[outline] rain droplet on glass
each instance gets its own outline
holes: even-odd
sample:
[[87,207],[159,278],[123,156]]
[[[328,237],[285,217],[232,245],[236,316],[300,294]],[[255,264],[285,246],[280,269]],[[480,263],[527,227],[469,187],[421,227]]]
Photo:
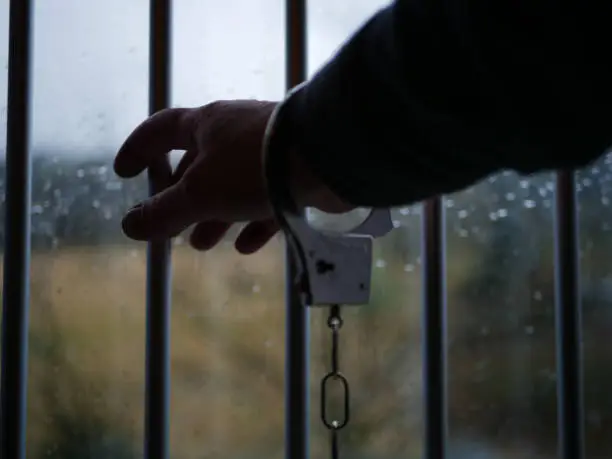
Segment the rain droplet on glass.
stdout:
[[107,182],[105,185],[106,190],[113,191],[117,191],[122,189],[122,183],[120,182]]
[[529,208],[529,209],[537,207],[536,206],[536,204],[534,200],[528,199],[523,202],[525,208]]
[[375,264],[376,267],[379,268],[385,268],[387,264],[384,260],[380,259],[378,259]]

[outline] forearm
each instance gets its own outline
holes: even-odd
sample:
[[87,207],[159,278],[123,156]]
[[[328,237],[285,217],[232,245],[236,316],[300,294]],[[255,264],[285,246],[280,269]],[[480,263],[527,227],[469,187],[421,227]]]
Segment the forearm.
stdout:
[[[495,2],[496,8],[484,1],[462,2],[421,0],[396,2],[373,17],[311,81],[296,94],[292,109],[297,151],[317,177],[343,199],[356,205],[385,206],[409,204],[438,194],[456,191],[505,167],[529,174],[548,168],[581,166],[600,155],[611,142],[610,110],[596,116],[592,113],[610,101],[610,90],[592,86],[598,82],[590,79],[594,68],[576,69],[577,65],[597,65],[580,57],[585,48],[579,43],[567,13],[550,6],[545,18],[529,7],[503,0]],[[521,24],[526,19],[533,29]]]

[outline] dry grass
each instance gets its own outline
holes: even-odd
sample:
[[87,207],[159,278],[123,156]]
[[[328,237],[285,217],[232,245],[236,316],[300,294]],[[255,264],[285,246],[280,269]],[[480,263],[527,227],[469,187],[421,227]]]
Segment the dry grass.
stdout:
[[[94,457],[133,458],[141,452],[144,407],[145,277],[145,251],[140,249],[109,248],[75,249],[33,254],[32,275],[28,441],[29,457],[75,458]],[[281,457],[283,444],[283,403],[284,329],[282,251],[276,242],[257,255],[243,258],[226,246],[202,255],[181,246],[175,248],[173,270],[171,429],[172,456],[179,459]],[[407,450],[418,455],[421,429],[420,267],[407,274],[399,259],[375,272],[373,304],[347,312],[342,338],[342,365],[352,385],[352,427],[345,437],[346,447],[365,456],[406,457]],[[514,341],[451,343],[452,390],[450,396],[454,432],[467,431],[486,436],[489,443],[515,446],[517,435],[527,435],[526,430],[506,431],[491,419],[510,419],[513,411],[524,417],[537,408],[547,416],[555,397],[544,409],[521,404],[521,394],[542,379],[541,372],[551,364],[552,335],[546,331],[538,341],[524,342],[522,348]],[[318,421],[318,381],[328,360],[328,335],[323,325],[325,310],[312,312],[313,457],[323,454],[327,439]],[[471,254],[456,253],[449,265],[449,297],[455,294],[481,260]],[[455,300],[450,307],[453,335],[461,336],[467,305]]]
[[[173,270],[171,432],[173,456],[183,458],[242,456],[281,456],[283,440],[283,401],[284,329],[282,253],[278,244],[272,244],[256,256],[242,257],[225,247],[207,254],[198,254],[183,247],[175,248]],[[63,451],[58,442],[82,442],[82,448],[100,448],[114,436],[139,450],[142,436],[145,335],[145,251],[118,247],[102,249],[74,249],[34,254],[32,261],[32,272],[28,443],[31,457]],[[418,275],[413,281],[393,289],[392,296],[382,285],[377,294],[383,305],[392,301],[400,290],[412,290],[414,308],[407,309],[403,324],[397,322],[397,310],[376,314],[374,334],[387,337],[375,346],[364,346],[364,334],[351,334],[348,330],[372,321],[370,313],[349,312],[346,327],[349,350],[342,357],[349,374],[371,376],[386,361],[381,356],[410,333],[409,322],[418,328]],[[313,392],[318,392],[318,377],[324,369],[317,362],[317,355],[326,362],[327,337],[322,329],[323,311],[313,311],[313,328]],[[93,429],[95,434],[84,432],[70,434],[76,429]],[[366,364],[365,355],[373,356],[372,365]],[[388,275],[386,281],[390,288],[394,283]]]

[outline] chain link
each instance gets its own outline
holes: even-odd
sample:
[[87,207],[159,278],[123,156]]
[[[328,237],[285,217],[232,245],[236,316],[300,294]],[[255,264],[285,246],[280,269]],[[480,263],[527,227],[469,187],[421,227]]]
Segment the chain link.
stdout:
[[[339,332],[343,324],[343,320],[340,314],[340,305],[331,306],[327,324],[332,333],[331,358],[331,369],[323,378],[321,382],[321,418],[324,425],[329,431],[331,436],[330,440],[331,454],[331,459],[338,459],[339,455],[338,438],[338,432],[347,425],[349,420],[349,386],[348,381],[339,370]],[[343,392],[343,416],[338,419],[329,417],[327,410],[328,385],[331,381],[335,381],[341,384]]]

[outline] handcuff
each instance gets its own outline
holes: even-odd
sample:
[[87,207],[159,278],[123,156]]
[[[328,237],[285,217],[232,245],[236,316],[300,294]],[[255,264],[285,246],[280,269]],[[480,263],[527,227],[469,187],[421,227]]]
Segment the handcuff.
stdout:
[[[321,380],[321,416],[323,424],[331,433],[331,459],[338,459],[338,432],[347,425],[349,418],[349,400],[348,381],[339,369],[338,354],[338,334],[343,322],[340,312],[341,306],[367,304],[370,300],[374,239],[384,236],[394,229],[389,209],[371,209],[366,219],[349,231],[341,232],[314,229],[308,222],[292,197],[289,181],[289,156],[292,143],[292,124],[288,114],[293,98],[302,89],[303,83],[290,91],[284,101],[277,105],[268,123],[263,144],[263,169],[268,195],[274,216],[286,240],[295,263],[295,275],[291,280],[293,289],[298,292],[303,307],[331,307],[327,323],[332,332],[331,370]],[[327,384],[334,379],[343,386],[344,400],[344,415],[339,419],[329,419],[327,411]]]

